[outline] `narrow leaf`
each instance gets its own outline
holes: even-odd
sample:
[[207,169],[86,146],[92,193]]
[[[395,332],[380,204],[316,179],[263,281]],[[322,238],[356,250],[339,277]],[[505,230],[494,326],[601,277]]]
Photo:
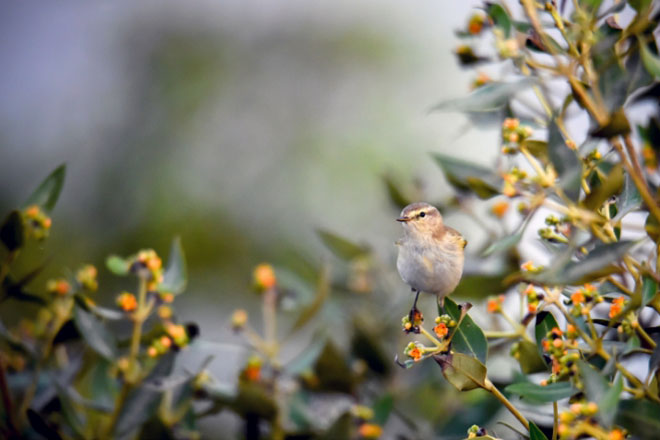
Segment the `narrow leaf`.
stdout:
[[486,112],[491,112],[503,108],[514,95],[524,90],[533,84],[533,80],[524,78],[515,82],[491,82],[476,89],[465,97],[447,100],[441,102],[432,107],[430,111],[454,111],[479,113]]
[[487,3],[486,11],[488,15],[493,21],[494,25],[502,30],[506,38],[510,38],[509,37],[511,33],[512,21],[508,14],[505,10],[500,4],[494,3]]
[[100,355],[109,361],[113,362],[117,356],[117,345],[113,335],[95,316],[79,307],[77,305],[74,310],[74,321],[78,330],[89,346]]
[[462,190],[468,190],[472,191],[481,198],[488,198],[499,194],[499,188],[501,185],[501,179],[491,169],[449,156],[435,152],[432,156],[441,168],[448,182],[457,189]]
[[628,241],[621,241],[613,243],[603,244],[596,247],[583,259],[579,261],[571,261],[570,259],[574,249],[568,249],[564,255],[559,255],[551,267],[536,274],[530,274],[528,277],[530,280],[550,285],[577,285],[586,283],[621,270],[613,265],[620,260],[634,245],[634,242]]
[[569,382],[563,382],[551,383],[545,386],[538,385],[530,382],[518,382],[505,387],[505,391],[518,395],[530,403],[538,404],[554,402],[569,397],[578,392]]
[[543,311],[536,315],[535,334],[536,344],[538,352],[542,356],[543,354],[542,341],[546,336],[553,328],[558,327],[558,323],[552,313],[547,311]]
[[660,59],[657,54],[653,54],[648,48],[640,39],[640,43],[639,41],[641,51],[642,61],[645,67],[649,74],[653,75],[656,79],[660,79]]
[[597,403],[599,407],[597,416],[601,423],[606,427],[610,427],[614,419],[616,408],[622,388],[622,383],[620,377],[615,386],[611,387],[608,380],[601,372],[597,371],[590,365],[583,361],[579,361],[578,366],[584,386],[584,390],[588,400]]
[[547,370],[547,365],[538,351],[538,346],[532,342],[524,340],[518,343],[517,358],[523,374],[530,374]]
[[341,259],[349,261],[361,256],[365,256],[369,254],[369,248],[366,246],[356,244],[346,239],[328,231],[322,230],[317,230],[317,233],[328,249]]
[[63,163],[51,173],[28,198],[25,204],[26,206],[37,205],[46,212],[50,212],[54,207],[58,199],[65,180],[66,171],[66,167]]
[[567,146],[554,118],[548,128],[548,154],[553,165],[560,179],[561,184],[568,197],[575,201],[579,195],[582,167],[578,158],[574,151]]
[[168,263],[163,275],[163,280],[159,287],[159,291],[168,292],[176,295],[183,292],[187,284],[187,266],[184,252],[182,247],[180,238],[176,237],[172,242],[168,259]]
[[[485,364],[488,351],[488,344],[485,335],[478,325],[476,325],[470,316],[466,315],[462,321],[460,326],[455,330],[452,341],[452,347],[455,351],[475,357]],[[445,310],[457,323],[460,318],[461,312],[458,305],[448,297],[444,299]],[[439,308],[439,314],[444,313]]]
[[649,303],[654,297],[658,291],[658,283],[652,278],[648,276],[643,276],[642,295],[642,305],[645,306],[649,304]]
[[626,174],[624,180],[624,184],[622,192],[619,197],[619,201],[617,204],[617,214],[614,220],[620,220],[628,213],[638,209],[642,203],[642,198],[633,181],[629,174]]
[[548,440],[546,436],[545,435],[535,423],[530,421],[529,424],[530,440]]
[[330,275],[329,268],[326,264],[320,271],[315,297],[312,303],[305,307],[300,313],[290,331],[292,333],[306,325],[310,320],[316,316],[321,309],[330,292]]

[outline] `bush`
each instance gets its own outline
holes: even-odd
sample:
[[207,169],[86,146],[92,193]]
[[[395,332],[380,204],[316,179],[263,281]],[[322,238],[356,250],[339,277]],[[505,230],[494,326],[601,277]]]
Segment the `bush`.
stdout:
[[[47,240],[52,224],[51,214],[64,182],[64,165],[47,177],[21,208],[9,213],[0,228],[4,252],[0,272],[3,308],[17,301],[36,305],[38,314],[10,329],[0,324],[0,385],[3,437],[89,438],[132,437],[199,438],[199,420],[226,410],[242,418],[245,438],[378,438],[386,431],[407,438],[426,438],[438,434],[472,438],[521,437],[533,439],[594,437],[598,439],[655,438],[660,418],[658,383],[660,220],[658,153],[660,146],[660,107],[638,124],[640,103],[659,100],[660,59],[654,36],[659,16],[649,0],[602,4],[597,0],[538,4],[530,0],[521,0],[519,9],[510,9],[504,2],[486,3],[457,35],[467,42],[455,51],[461,65],[500,67],[507,76],[494,81],[487,73],[478,73],[469,96],[439,103],[434,110],[461,110],[480,123],[501,123],[501,154],[492,168],[440,154],[433,155],[457,195],[441,204],[445,212],[460,211],[473,215],[469,206],[482,205],[506,232],[514,221],[513,233],[496,234],[479,216],[476,220],[488,232],[488,244],[472,253],[476,269],[465,275],[454,297],[489,299],[479,306],[491,314],[493,329],[484,331],[469,314],[472,305],[447,298],[432,326],[424,327],[422,315],[402,319],[406,335],[416,325],[425,342],[408,341],[394,363],[390,359],[396,348],[394,333],[401,333],[389,312],[374,313],[374,291],[400,297],[387,281],[393,270],[368,248],[323,230],[318,236],[339,259],[343,277],[330,277],[330,265],[300,270],[302,283],[313,292],[288,320],[282,306],[288,291],[297,289],[268,263],[254,268],[253,283],[262,303],[261,331],[256,331],[246,310],[235,310],[230,323],[250,355],[233,385],[215,380],[205,368],[216,350],[198,337],[198,325],[181,323],[173,303],[187,285],[186,261],[180,240],[174,239],[165,267],[155,251],[147,249],[126,257],[110,256],[105,264],[112,274],[133,279],[135,290],[116,293],[116,308],[96,304],[97,268],[85,264],[69,275],[47,281],[36,294],[31,283],[44,267],[42,263],[18,278],[12,266],[29,242]],[[210,356],[195,372],[177,369],[175,359],[193,345]],[[489,372],[493,356],[518,363],[513,379]],[[393,204],[400,208],[413,201],[396,181],[385,179]],[[546,266],[520,257],[529,243],[543,243]],[[499,407],[509,411],[521,426],[494,427],[491,420]],[[481,389],[465,399],[447,389],[447,383],[460,392]],[[350,353],[332,337],[345,332]],[[535,405],[553,410],[551,417],[539,417]],[[294,345],[297,357],[282,355]],[[322,327],[326,330],[310,340],[309,334]],[[485,271],[495,260],[497,272]]]

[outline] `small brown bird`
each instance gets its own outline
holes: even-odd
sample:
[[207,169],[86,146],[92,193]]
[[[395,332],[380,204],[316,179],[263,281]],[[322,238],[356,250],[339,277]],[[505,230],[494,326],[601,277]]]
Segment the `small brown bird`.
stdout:
[[397,221],[402,223],[404,234],[402,238],[395,243],[398,247],[397,269],[404,282],[408,284],[416,294],[411,316],[416,309],[416,304],[420,292],[435,294],[438,298],[440,304],[444,304],[444,297],[453,292],[461,278],[464,265],[464,249],[467,242],[457,230],[444,225],[442,216],[437,208],[427,203],[417,202],[404,207]]

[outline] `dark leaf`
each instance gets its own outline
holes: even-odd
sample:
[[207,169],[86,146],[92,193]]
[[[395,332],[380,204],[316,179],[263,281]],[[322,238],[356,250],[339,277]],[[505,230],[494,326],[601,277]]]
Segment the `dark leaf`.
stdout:
[[388,374],[391,368],[391,359],[382,346],[382,331],[373,332],[368,330],[358,321],[355,326],[355,330],[351,339],[351,351],[354,357],[358,359],[362,359],[373,373],[380,376]]
[[547,370],[547,366],[544,360],[538,351],[538,346],[530,341],[523,340],[518,343],[517,358],[521,368],[521,371],[525,374],[530,374]]
[[547,440],[547,438],[545,435],[535,423],[530,421],[529,426],[530,440]]
[[[458,328],[454,332],[452,343],[452,347],[455,351],[475,357],[485,364],[488,351],[488,344],[485,336],[482,330],[474,322],[469,315],[466,315]],[[460,320],[461,312],[457,304],[451,299],[447,297],[444,300],[445,310],[457,323]],[[444,313],[440,309],[439,314]]]
[[239,414],[244,416],[250,414],[255,415],[267,420],[272,420],[277,413],[277,404],[268,391],[263,385],[256,383],[249,382],[239,383],[239,389],[238,394],[235,400],[232,404],[232,409]]
[[501,184],[501,180],[491,169],[439,153],[434,153],[433,157],[442,169],[449,183],[459,190],[470,190],[476,193],[480,198],[488,198],[493,196],[499,194],[499,188]]
[[328,231],[322,230],[316,230],[319,236],[328,249],[341,259],[349,261],[362,256],[367,256],[371,250],[366,246],[356,244],[346,239]]
[[177,295],[184,291],[187,284],[187,266],[184,252],[182,247],[180,238],[176,237],[172,242],[168,259],[168,263],[163,275],[163,280],[159,287],[159,291],[168,292]]
[[590,131],[590,134],[595,137],[608,139],[614,137],[630,133],[631,127],[623,109],[621,108],[611,114],[607,123]]
[[30,407],[27,411],[27,417],[31,427],[39,434],[50,440],[61,440],[62,438],[55,428],[48,424],[40,414],[33,410]]
[[84,310],[80,307],[76,306],[74,309],[74,321],[78,330],[89,346],[100,355],[109,361],[113,362],[118,357],[117,344],[113,335],[94,315]]
[[439,355],[433,356],[437,363],[441,366],[444,378],[450,383],[459,391],[467,391],[478,388],[484,388],[485,384],[487,371],[485,366],[480,361],[473,357],[460,353],[453,353],[455,354]]
[[373,404],[372,408],[374,412],[373,423],[383,426],[385,425],[394,406],[394,398],[392,394],[386,394],[378,400]]
[[569,397],[578,392],[569,382],[563,382],[551,383],[545,386],[538,385],[530,382],[521,382],[508,385],[504,391],[518,395],[529,403],[536,404],[548,403],[553,402]]
[[466,96],[461,98],[451,99],[440,102],[431,108],[431,111],[448,111],[471,112],[481,113],[482,112],[491,112],[503,108],[515,94],[523,91],[535,82],[527,78],[514,82],[491,82],[476,89]]
[[624,174],[621,164],[616,164],[610,171],[602,184],[598,186],[584,199],[583,203],[584,207],[592,211],[597,211],[602,205],[606,201],[619,192],[624,184]]
[[550,331],[554,328],[560,328],[555,318],[551,312],[546,311],[542,311],[536,315],[535,334],[536,344],[538,352],[542,357],[543,354],[542,341]]
[[660,432],[660,405],[646,400],[620,400],[615,422],[625,428],[632,434],[644,439],[648,439],[657,438],[658,432]]
[[350,413],[344,413],[321,435],[317,438],[320,440],[324,440],[347,439],[353,438],[353,433],[354,429],[353,424]]
[[130,269],[130,265],[129,262],[120,257],[116,255],[110,255],[106,260],[106,266],[110,271],[116,275],[120,276],[124,276],[128,274]]
[[0,241],[6,246],[9,251],[14,251],[22,247],[25,241],[25,234],[23,218],[20,212],[14,209],[8,216],[0,227]]
[[560,179],[562,187],[566,193],[567,196],[573,200],[577,200],[580,190],[580,183],[582,175],[582,166],[575,152],[567,146],[554,118],[548,129],[548,154],[553,165]]
[[26,201],[26,206],[37,205],[44,211],[49,212],[53,209],[58,199],[65,180],[66,171],[66,167],[63,163],[51,173],[39,186]]
[[328,341],[315,363],[314,370],[318,379],[318,388],[323,391],[336,392],[351,393],[355,385],[355,381],[352,373],[343,354],[339,350],[332,341]]
[[159,406],[162,392],[143,386],[135,389],[130,392],[120,412],[114,432],[119,437],[129,435],[140,427],[155,414]]

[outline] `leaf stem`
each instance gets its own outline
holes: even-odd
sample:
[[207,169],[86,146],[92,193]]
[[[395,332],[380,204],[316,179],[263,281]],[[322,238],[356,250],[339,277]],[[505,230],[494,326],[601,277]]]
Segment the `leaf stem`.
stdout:
[[528,431],[529,429],[529,423],[527,420],[511,403],[495,386],[487,377],[484,382],[484,389],[488,391],[504,405],[520,422]]

